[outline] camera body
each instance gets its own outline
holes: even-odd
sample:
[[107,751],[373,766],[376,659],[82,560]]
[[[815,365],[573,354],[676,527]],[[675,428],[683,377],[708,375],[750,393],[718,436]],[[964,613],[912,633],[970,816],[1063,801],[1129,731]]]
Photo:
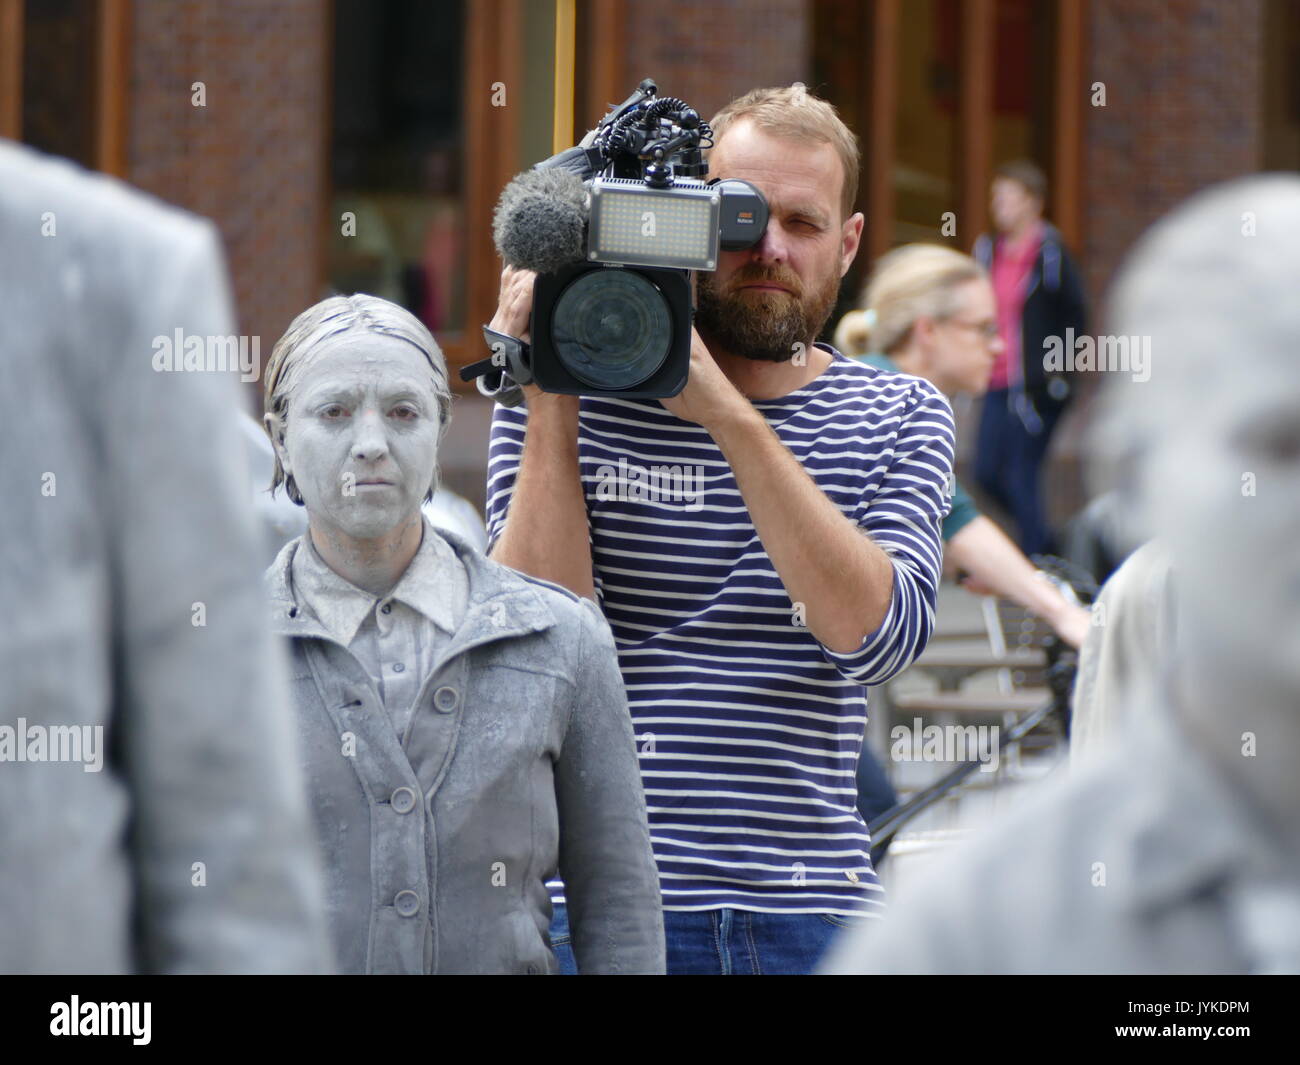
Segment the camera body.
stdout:
[[533,338],[531,368],[534,381],[543,391],[570,395],[617,395],[624,398],[657,398],[677,395],[686,385],[689,367],[692,313],[689,271],[649,268],[630,269],[622,265],[578,263],[552,273],[539,275],[535,284],[530,330]]
[[742,180],[704,181],[708,169],[700,149],[712,146],[710,127],[680,99],[658,96],[655,83],[647,78],[627,100],[613,108],[580,144],[542,162],[507,186],[497,212],[498,246],[507,262],[537,271],[530,328],[531,348],[517,347],[504,359],[495,333],[488,337],[495,356],[462,371],[465,380],[478,375],[480,391],[506,403],[519,402],[519,385],[535,382],[544,392],[660,399],[678,394],[688,381],[693,313],[692,272],[716,269],[720,250],[744,250],[761,240],[769,209],[760,191]]

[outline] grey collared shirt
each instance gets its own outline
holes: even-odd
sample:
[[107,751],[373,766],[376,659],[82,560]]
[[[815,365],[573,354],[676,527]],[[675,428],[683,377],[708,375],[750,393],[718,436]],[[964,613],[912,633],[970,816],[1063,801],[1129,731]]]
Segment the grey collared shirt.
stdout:
[[388,595],[378,598],[355,586],[329,568],[314,548],[309,535],[304,540],[305,549],[294,553],[292,577],[304,605],[337,641],[350,650],[368,673],[400,739],[405,736],[415,701],[425,680],[437,669],[441,655],[465,615],[468,593],[466,570],[456,554],[426,519],[421,545],[405,572]]

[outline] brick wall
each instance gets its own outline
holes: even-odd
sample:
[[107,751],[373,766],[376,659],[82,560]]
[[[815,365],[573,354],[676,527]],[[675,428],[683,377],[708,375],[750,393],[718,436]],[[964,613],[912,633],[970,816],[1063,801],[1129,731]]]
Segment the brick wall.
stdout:
[[[188,0],[135,0],[132,11],[128,179],[153,193],[215,219],[224,234],[244,332],[262,336],[263,359],[292,316],[316,299],[324,190],[329,48],[327,5],[317,0],[228,0],[219,4]],[[1262,0],[1223,5],[1211,0],[1089,0],[1086,81],[1106,83],[1107,107],[1085,109],[1082,248],[1078,248],[1095,305],[1136,236],[1157,217],[1198,188],[1257,168],[1261,150],[1259,66],[1262,54]],[[810,79],[812,5],[804,0],[665,0],[628,5],[625,67],[620,85],[654,75],[664,91],[691,101],[706,116],[748,88]],[[1085,447],[1086,409],[1062,426],[1049,496],[1059,519],[1083,501],[1077,459]],[[464,409],[467,450],[479,451],[485,429],[482,411]],[[478,499],[478,469],[465,473],[452,461],[449,480]],[[191,107],[191,85],[206,82],[207,108]],[[475,409],[477,397],[467,396],[461,406]]]
[[649,75],[656,79],[662,93],[686,100],[707,119],[731,99],[753,88],[809,79],[811,6],[803,0],[665,0],[655,3],[635,2],[628,4],[627,52],[625,78],[629,89]]
[[[1083,246],[1078,251],[1091,305],[1090,329],[1104,333],[1106,291],[1129,249],[1150,224],[1200,188],[1257,170],[1261,164],[1262,0],[1244,0],[1227,6],[1211,0],[1089,0],[1085,90],[1098,81],[1105,84],[1106,107],[1086,106],[1082,156]],[[1049,515],[1058,526],[1088,501],[1091,487],[1088,470],[1089,436],[1096,409],[1097,381],[1085,383],[1078,402],[1061,424],[1054,439],[1044,484]]]
[[[171,202],[214,219],[224,236],[243,333],[260,336],[262,362],[293,316],[318,298],[319,242],[325,160],[328,6],[316,0],[222,0],[136,0],[132,8],[128,180]],[[191,106],[192,83],[205,82],[206,107]]]
[[1258,170],[1261,157],[1261,73],[1264,0],[1242,0],[1228,5],[1214,0],[1090,0],[1087,81],[1106,84],[1106,107],[1087,107],[1084,152],[1084,265],[1092,298],[1098,301],[1128,248],[1147,226],[1195,191],[1213,183]]

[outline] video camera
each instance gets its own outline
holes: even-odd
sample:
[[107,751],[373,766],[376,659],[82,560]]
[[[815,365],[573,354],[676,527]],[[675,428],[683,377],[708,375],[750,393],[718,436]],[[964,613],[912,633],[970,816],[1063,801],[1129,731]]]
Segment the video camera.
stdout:
[[768,221],[768,205],[759,190],[740,179],[704,181],[708,168],[700,149],[713,146],[710,126],[681,99],[658,96],[655,81],[646,78],[629,98],[615,107],[579,143],[515,177],[503,192],[494,217],[495,244],[505,263],[537,272],[530,328],[531,346],[483,327],[492,356],[461,369],[462,380],[478,379],[479,392],[512,407],[522,401],[521,385],[534,383],[545,392],[659,399],[677,394],[685,387],[689,369],[693,308],[690,272],[717,269],[719,250],[737,251],[751,247],[761,239]]

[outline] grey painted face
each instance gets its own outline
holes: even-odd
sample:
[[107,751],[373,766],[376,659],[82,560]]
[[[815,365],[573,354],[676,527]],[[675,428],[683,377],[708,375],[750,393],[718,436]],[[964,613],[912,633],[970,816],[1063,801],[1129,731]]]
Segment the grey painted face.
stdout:
[[1178,563],[1180,639],[1185,641],[1192,658],[1211,670],[1227,668],[1251,674],[1300,703],[1300,375],[1293,366],[1256,356],[1243,373],[1233,356],[1223,358],[1220,370],[1203,378],[1205,391],[1199,405],[1175,404],[1175,396],[1152,398],[1166,408],[1166,431],[1151,458],[1147,483],[1156,530],[1169,544]]
[[1103,432],[1136,440],[1139,505],[1146,527],[1172,549],[1178,603],[1177,640],[1185,653],[1184,674],[1198,680],[1217,678],[1240,691],[1265,692],[1277,706],[1300,706],[1300,363],[1300,301],[1295,296],[1300,267],[1300,180],[1293,176],[1262,175],[1201,193],[1152,230],[1118,284],[1114,302],[1119,335],[1150,335],[1153,366],[1149,383],[1117,384],[1117,416]]
[[429,362],[414,346],[394,337],[359,331],[326,343],[300,369],[289,396],[284,441],[276,443],[286,475],[294,477],[313,525],[338,532],[355,540],[372,540],[385,535],[415,517],[435,477],[440,418]]

